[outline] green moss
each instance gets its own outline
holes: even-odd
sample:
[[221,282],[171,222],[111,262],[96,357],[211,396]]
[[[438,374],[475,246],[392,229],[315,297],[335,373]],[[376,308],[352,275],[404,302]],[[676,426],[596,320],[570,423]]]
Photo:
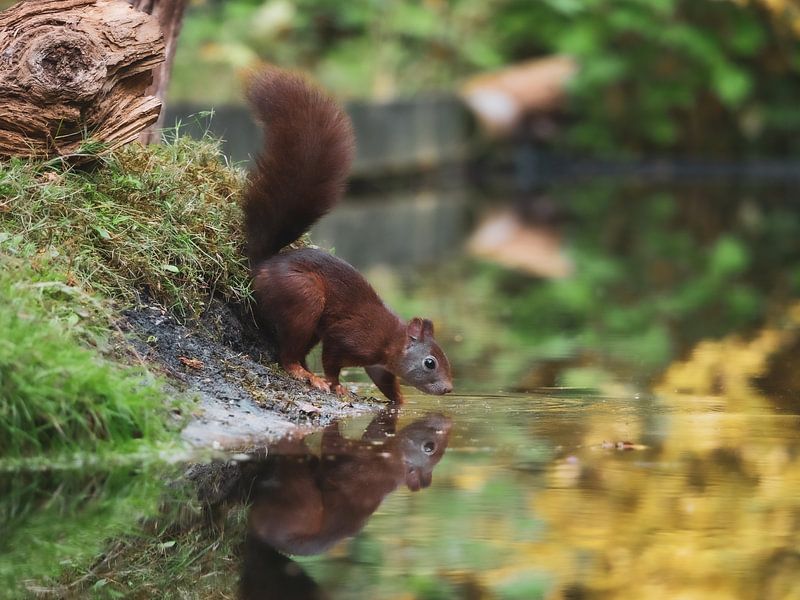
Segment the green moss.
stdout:
[[231,301],[244,300],[249,294],[247,265],[243,257],[241,219],[237,198],[245,175],[225,164],[217,141],[176,137],[164,145],[144,147],[135,143],[101,158],[92,170],[57,169],[52,162],[14,161],[0,166],[0,236],[19,235],[39,252],[48,252],[66,275],[64,283],[77,285],[103,296],[131,301],[142,288],[180,316],[195,316],[201,312],[209,295],[215,293]]

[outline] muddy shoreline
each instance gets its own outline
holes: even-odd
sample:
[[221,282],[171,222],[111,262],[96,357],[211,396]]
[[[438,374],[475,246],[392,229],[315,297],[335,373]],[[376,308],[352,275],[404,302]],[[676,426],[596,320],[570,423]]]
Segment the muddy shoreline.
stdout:
[[144,362],[151,370],[163,374],[168,381],[169,392],[180,393],[195,401],[182,435],[191,445],[201,448],[239,449],[274,441],[297,428],[316,429],[344,416],[376,411],[385,405],[383,401],[353,395],[347,400],[312,388],[305,383],[289,378],[275,363],[275,350],[245,308],[213,300],[198,320],[182,323],[161,306],[143,295],[136,307],[123,312],[119,327],[125,334],[135,359]]

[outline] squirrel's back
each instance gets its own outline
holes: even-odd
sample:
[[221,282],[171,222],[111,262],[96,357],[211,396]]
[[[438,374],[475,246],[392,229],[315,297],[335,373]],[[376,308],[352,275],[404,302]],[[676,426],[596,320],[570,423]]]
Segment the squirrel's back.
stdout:
[[272,68],[264,71],[253,78],[247,93],[248,100],[256,115],[265,125],[265,146],[251,172],[243,203],[248,251],[251,267],[255,266],[298,238],[337,203],[344,190],[355,148],[351,121],[342,108],[331,98],[298,75]]

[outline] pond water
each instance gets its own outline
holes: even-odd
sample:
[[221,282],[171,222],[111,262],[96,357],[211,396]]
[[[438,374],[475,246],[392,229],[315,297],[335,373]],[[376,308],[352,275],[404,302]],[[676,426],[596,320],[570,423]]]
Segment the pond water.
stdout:
[[659,400],[655,398],[588,396],[568,391],[557,396],[538,394],[436,399],[414,397],[404,409],[401,420],[419,420],[431,411],[454,415],[447,450],[433,472],[431,487],[415,492],[402,487],[383,502],[356,540],[325,557],[299,560],[305,569],[332,598],[591,598],[791,598],[800,591],[800,555],[796,552],[800,525],[800,469],[797,416],[754,404],[730,410],[716,402],[689,396]]
[[[356,203],[343,210],[351,224],[359,213],[369,234],[356,238],[335,218],[318,235],[366,272],[387,301],[405,316],[430,315],[455,367],[456,393],[443,398],[411,394],[400,412],[356,417],[307,436],[299,434],[257,451],[191,469],[187,488],[184,466],[149,460],[115,466],[86,464],[0,473],[4,534],[0,540],[0,582],[25,582],[27,595],[50,597],[300,598],[369,599],[800,598],[800,304],[800,226],[791,186],[730,181],[678,187],[601,181],[557,186],[497,211],[450,192],[441,198],[422,191],[409,203]],[[512,214],[515,256],[485,254],[480,261],[461,255],[468,238],[499,214]],[[34,577],[57,559],[67,574],[53,580]],[[558,278],[532,275],[535,269],[567,268]],[[214,510],[203,512],[196,499],[196,485]],[[540,263],[517,260],[535,247]],[[379,228],[387,222],[403,223],[395,235]]]

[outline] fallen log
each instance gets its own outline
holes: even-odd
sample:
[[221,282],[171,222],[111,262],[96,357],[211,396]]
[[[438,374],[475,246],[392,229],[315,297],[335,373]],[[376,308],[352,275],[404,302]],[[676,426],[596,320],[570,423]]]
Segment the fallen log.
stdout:
[[114,148],[136,139],[142,131],[158,119],[162,102],[146,93],[153,80],[153,70],[164,61],[164,43],[159,23],[152,17],[131,7],[125,0],[25,0],[0,13],[0,156],[27,156],[46,157],[72,155],[78,152],[88,138]]

